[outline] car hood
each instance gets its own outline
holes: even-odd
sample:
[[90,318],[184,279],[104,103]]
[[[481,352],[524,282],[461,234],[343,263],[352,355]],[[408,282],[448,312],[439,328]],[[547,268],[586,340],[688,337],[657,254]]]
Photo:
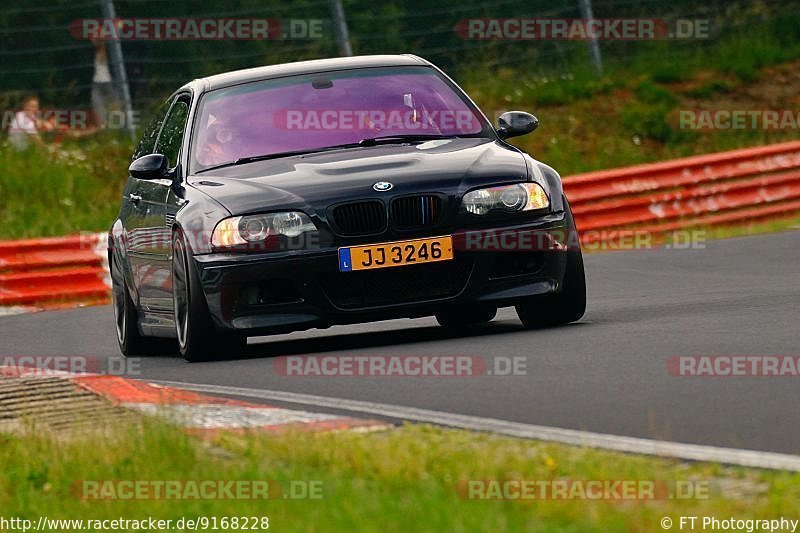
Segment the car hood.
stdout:
[[[419,192],[438,192],[450,195],[460,195],[473,188],[496,183],[526,180],[528,175],[525,158],[521,152],[496,140],[483,138],[460,138],[430,141],[418,144],[386,145],[362,147],[281,158],[214,170],[192,176],[188,180],[190,185],[208,194],[234,215],[288,208],[318,211],[338,202],[357,199],[384,198]],[[375,191],[372,186],[379,181],[391,182],[393,189],[383,192]]]

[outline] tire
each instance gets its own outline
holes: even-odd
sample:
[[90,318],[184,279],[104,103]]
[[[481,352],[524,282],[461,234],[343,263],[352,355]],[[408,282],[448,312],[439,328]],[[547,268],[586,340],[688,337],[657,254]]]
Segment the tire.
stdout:
[[120,351],[125,357],[169,354],[177,352],[177,345],[170,339],[157,338],[144,336],[140,331],[138,320],[138,312],[133,302],[126,285],[121,261],[117,255],[112,252],[109,263],[112,285],[112,306],[114,311],[115,327]]
[[572,248],[573,242],[577,243],[577,250],[569,248],[566,252],[566,262],[564,279],[561,290],[557,293],[531,299],[516,306],[517,313],[522,323],[526,328],[531,329],[562,325],[577,321],[584,315],[586,307],[586,286],[584,264],[578,240],[574,238],[574,234],[577,230],[572,213],[566,198],[564,198],[567,216],[568,242]]
[[497,313],[497,309],[492,307],[488,308],[484,307],[472,308],[444,311],[435,315],[438,322],[441,326],[448,328],[456,328],[487,323],[494,319]]
[[193,362],[214,360],[241,353],[246,348],[246,338],[236,334],[218,332],[211,318],[197,272],[191,260],[191,254],[180,231],[175,231],[173,235],[173,259],[172,263],[174,315],[178,342],[178,352],[188,361]]

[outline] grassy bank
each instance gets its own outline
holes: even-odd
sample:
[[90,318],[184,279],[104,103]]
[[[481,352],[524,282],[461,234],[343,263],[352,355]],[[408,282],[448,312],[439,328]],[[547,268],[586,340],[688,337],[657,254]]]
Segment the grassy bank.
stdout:
[[82,231],[107,229],[118,212],[131,149],[126,143],[108,139],[102,142],[95,141],[79,144],[67,144],[61,147],[35,148],[22,152],[0,149],[0,238],[20,238],[62,235]]
[[539,131],[530,136],[514,139],[514,143],[568,175],[574,173],[796,139],[800,138],[800,131],[745,131],[741,130],[705,131],[680,129],[679,110],[795,110],[800,109],[800,29],[800,14],[788,14],[779,19],[745,27],[747,31],[730,31],[708,42],[665,41],[631,44],[630,54],[618,52],[626,43],[604,42],[603,47],[613,58],[605,63],[605,75],[600,77],[586,67],[577,67],[567,74],[544,77],[504,68],[491,73],[491,77],[481,76],[459,80],[486,112],[495,114],[512,108],[532,111],[542,120]]
[[[219,436],[209,443],[189,436],[177,428],[149,421],[142,427],[116,427],[99,434],[66,439],[41,436],[0,436],[0,506],[4,517],[24,517],[36,521],[41,514],[50,518],[159,518],[245,516],[269,516],[271,528],[281,531],[338,531],[352,529],[378,531],[631,531],[659,530],[661,517],[700,516],[767,518],[793,515],[800,492],[800,477],[795,474],[727,468],[711,464],[693,464],[422,426],[407,426],[393,431],[367,434],[350,433]],[[654,480],[706,482],[710,488],[709,497],[650,501],[481,501],[466,499],[455,490],[460,480]],[[320,499],[222,500],[82,500],[75,496],[80,480],[277,480],[284,489],[301,480],[321,486]]]

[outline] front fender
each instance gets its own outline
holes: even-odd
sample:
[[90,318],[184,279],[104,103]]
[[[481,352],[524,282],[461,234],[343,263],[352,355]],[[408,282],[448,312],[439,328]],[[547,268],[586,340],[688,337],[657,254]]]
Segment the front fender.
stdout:
[[122,221],[117,218],[108,232],[107,249],[109,269],[115,264],[121,265],[123,272],[123,280],[134,303],[138,302],[138,290],[134,281],[128,258],[127,238]]
[[192,254],[194,256],[212,253],[211,240],[214,228],[220,220],[232,216],[230,212],[218,202],[203,192],[190,186],[182,188],[180,197],[171,191],[170,196],[175,195],[175,204],[179,206],[175,217],[174,230],[179,228],[183,234]]
[[525,153],[526,164],[528,168],[529,179],[538,183],[544,187],[550,198],[552,212],[560,212],[565,210],[563,199],[564,194],[563,189],[563,185],[561,177],[557,171],[551,167],[533,158],[529,155]]

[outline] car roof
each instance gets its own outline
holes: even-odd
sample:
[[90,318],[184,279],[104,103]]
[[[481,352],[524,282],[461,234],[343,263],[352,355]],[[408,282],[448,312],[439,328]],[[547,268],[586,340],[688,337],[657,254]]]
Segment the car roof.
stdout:
[[239,84],[266,79],[350,69],[379,67],[432,65],[427,61],[411,54],[404,55],[369,55],[313,60],[271,65],[228,72],[197,79],[187,84],[179,90],[192,89],[198,93]]

